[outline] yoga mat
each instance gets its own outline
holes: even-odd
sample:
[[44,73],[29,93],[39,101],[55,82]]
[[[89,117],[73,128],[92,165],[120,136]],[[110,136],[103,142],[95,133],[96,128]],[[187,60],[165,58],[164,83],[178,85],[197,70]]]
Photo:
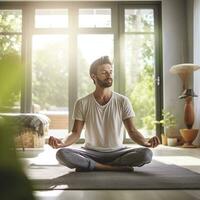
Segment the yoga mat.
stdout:
[[28,169],[27,174],[29,178],[32,182],[35,190],[71,190],[75,189],[80,190],[104,190],[108,189],[117,190],[129,190],[170,189],[200,189],[200,174],[184,168],[174,165],[169,165],[153,160],[152,163],[146,165],[141,167],[135,167],[133,172],[113,172],[103,171],[81,172],[76,172],[73,170],[63,166],[59,165],[50,166],[44,165],[30,165]]

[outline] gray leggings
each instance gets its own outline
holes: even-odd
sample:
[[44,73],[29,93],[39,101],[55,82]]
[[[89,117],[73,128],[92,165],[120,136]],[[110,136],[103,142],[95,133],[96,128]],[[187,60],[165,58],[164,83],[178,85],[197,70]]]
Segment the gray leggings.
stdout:
[[56,157],[60,164],[61,164],[70,168],[81,168],[87,170],[94,170],[96,163],[97,162],[103,164],[107,164],[115,166],[130,166],[132,167],[137,166],[139,167],[143,165],[151,162],[152,158],[152,152],[150,149],[146,148],[131,148],[125,147],[118,150],[113,151],[109,152],[102,152],[94,150],[88,149],[81,147],[83,148],[76,149],[78,148],[62,148],[57,151],[56,156]]

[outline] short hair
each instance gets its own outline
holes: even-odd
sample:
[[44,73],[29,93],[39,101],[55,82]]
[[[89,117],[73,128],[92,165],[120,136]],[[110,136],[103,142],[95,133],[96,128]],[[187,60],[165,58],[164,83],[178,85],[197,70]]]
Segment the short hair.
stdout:
[[112,63],[109,58],[109,56],[103,56],[99,58],[94,61],[90,66],[90,71],[89,72],[91,77],[92,74],[96,74],[97,72],[98,67],[104,64],[108,64],[112,65]]

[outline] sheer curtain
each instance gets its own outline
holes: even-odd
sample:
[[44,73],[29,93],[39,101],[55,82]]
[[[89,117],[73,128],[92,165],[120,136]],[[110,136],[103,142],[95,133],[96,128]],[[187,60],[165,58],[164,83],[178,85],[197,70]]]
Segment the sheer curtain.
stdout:
[[[200,64],[200,1],[198,0],[194,0],[194,63],[196,64]],[[198,128],[199,130],[199,131],[198,135],[194,141],[194,144],[199,145],[200,145],[200,70],[196,70],[198,71],[194,72],[194,89],[195,93],[199,96],[196,98],[194,98],[194,105],[195,117],[194,128]]]

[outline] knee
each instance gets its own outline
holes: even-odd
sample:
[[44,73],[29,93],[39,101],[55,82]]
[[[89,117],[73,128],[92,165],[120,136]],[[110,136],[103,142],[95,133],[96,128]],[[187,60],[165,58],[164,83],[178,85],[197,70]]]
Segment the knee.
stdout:
[[63,159],[64,155],[64,149],[59,149],[56,153],[56,158],[60,163]]
[[56,158],[58,159],[62,157],[63,153],[63,149],[59,149],[56,153]]
[[63,148],[59,149],[56,153],[56,159],[60,162],[64,161],[62,160],[65,159],[66,155],[71,153],[72,152],[68,149],[66,148]]
[[146,163],[150,163],[152,160],[153,154],[151,150],[147,148],[144,148],[142,155],[143,159],[145,162]]
[[73,166],[70,161],[69,162],[70,158],[72,152],[69,150],[65,148],[63,148],[59,149],[56,153],[56,158],[58,162],[62,165],[66,166],[70,168],[74,168],[74,164]]

